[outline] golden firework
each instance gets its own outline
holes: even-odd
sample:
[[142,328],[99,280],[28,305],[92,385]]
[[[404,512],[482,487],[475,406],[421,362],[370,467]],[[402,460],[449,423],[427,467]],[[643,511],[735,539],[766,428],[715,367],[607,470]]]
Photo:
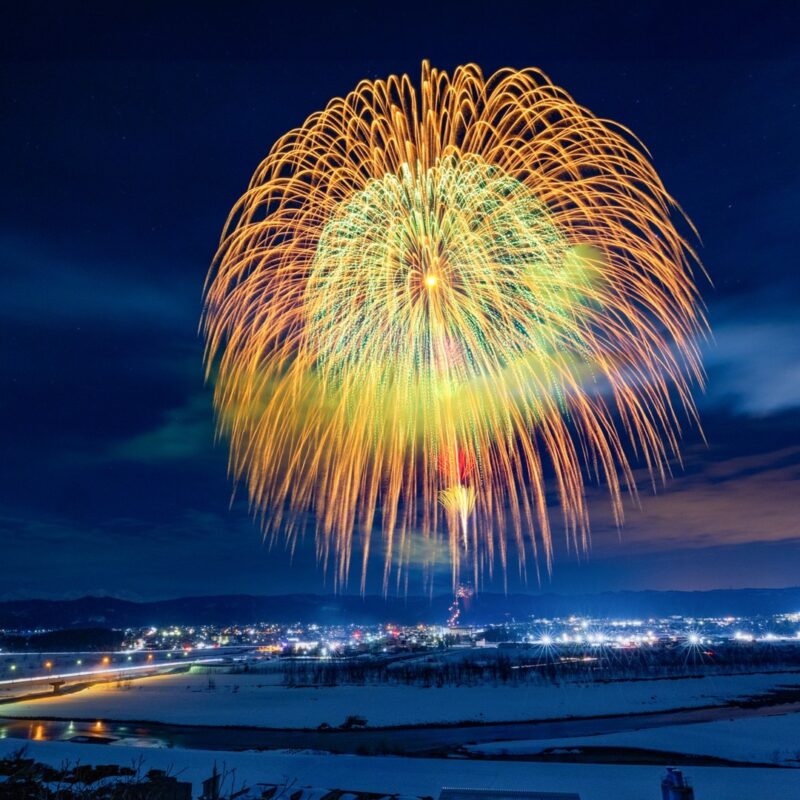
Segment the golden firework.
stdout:
[[621,490],[636,492],[627,452],[635,452],[653,476],[664,478],[670,458],[678,456],[678,407],[695,420],[690,383],[703,380],[695,338],[706,328],[692,274],[693,252],[670,218],[674,205],[639,143],[626,128],[594,116],[536,70],[501,70],[485,80],[477,65],[458,67],[452,76],[423,64],[419,89],[405,76],[364,83],[277,141],[230,214],[207,284],[204,320],[207,371],[213,377],[220,430],[230,441],[230,472],[243,482],[269,536],[285,536],[292,547],[310,512],[315,522],[318,553],[325,563],[334,558],[337,585],[347,581],[355,539],[362,556],[362,589],[375,529],[382,531],[384,586],[412,560],[415,539],[448,540],[454,586],[464,563],[471,563],[476,583],[484,567],[506,563],[509,536],[524,568],[526,548],[542,552],[549,570],[552,551],[545,477],[558,494],[568,538],[585,548],[589,529],[583,484],[588,475],[607,482],[616,519],[622,521]]

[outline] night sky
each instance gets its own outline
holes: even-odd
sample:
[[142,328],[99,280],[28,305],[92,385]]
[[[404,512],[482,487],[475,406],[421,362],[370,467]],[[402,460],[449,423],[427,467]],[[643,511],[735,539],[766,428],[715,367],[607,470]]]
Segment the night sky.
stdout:
[[793,3],[726,4],[592,3],[482,3],[451,6],[380,4],[318,12],[309,4],[231,4],[226,13],[206,16],[200,3],[181,13],[145,11],[55,14],[40,5],[4,19],[0,99],[2,106],[0,354],[0,598],[108,593],[137,599],[199,594],[328,591],[309,540],[296,556],[265,548],[240,491],[233,501],[224,443],[215,443],[210,394],[202,379],[202,343],[197,333],[203,282],[225,217],[275,138],[363,79],[408,71],[416,80],[422,57],[445,69],[474,60],[488,73],[502,66],[537,66],[597,114],[626,124],[647,144],[662,179],[703,236],[700,255],[714,284],[700,280],[715,339],[704,348],[709,387],[699,402],[707,443],[688,426],[684,434],[685,465],[656,497],[644,485],[641,510],[631,507],[620,539],[601,490],[593,490],[592,552],[579,560],[559,545],[553,576],[543,579],[542,590],[568,592],[653,588],[693,589],[797,585],[800,561],[800,6]]

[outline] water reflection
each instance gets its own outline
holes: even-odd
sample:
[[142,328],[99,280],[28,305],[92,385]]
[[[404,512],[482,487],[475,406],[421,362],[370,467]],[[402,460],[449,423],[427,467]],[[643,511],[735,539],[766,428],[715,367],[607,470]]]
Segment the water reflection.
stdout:
[[147,727],[134,726],[129,723],[116,723],[103,720],[87,721],[63,720],[11,720],[7,718],[0,718],[0,739],[26,739],[32,741],[55,741],[97,744],[115,744],[140,747],[164,747],[170,745],[162,736]]

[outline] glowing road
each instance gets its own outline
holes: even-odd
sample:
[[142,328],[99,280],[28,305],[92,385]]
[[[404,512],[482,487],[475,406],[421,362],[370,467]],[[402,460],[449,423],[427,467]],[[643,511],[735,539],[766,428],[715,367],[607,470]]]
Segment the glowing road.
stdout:
[[97,669],[55,673],[41,674],[19,678],[0,680],[0,686],[50,684],[56,681],[69,681],[75,679],[91,677],[122,676],[140,673],[155,672],[166,669],[170,670],[178,668],[196,665],[209,665],[225,663],[227,659],[223,657],[205,658],[183,659],[176,661],[151,663],[130,666],[120,665]]

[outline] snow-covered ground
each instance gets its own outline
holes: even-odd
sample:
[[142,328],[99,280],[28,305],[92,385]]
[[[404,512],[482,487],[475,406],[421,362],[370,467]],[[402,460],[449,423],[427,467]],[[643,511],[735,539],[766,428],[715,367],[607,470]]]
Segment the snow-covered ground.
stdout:
[[[75,694],[0,705],[0,717],[47,717],[161,721],[171,723],[300,728],[314,728],[324,722],[336,726],[355,713],[366,718],[370,726],[463,721],[506,721],[639,712],[722,703],[729,699],[762,693],[780,685],[800,683],[800,674],[721,676],[673,680],[559,685],[483,686],[428,688],[391,685],[343,686],[324,688],[285,688],[277,675],[187,673],[149,678],[124,684],[100,684]],[[211,677],[216,688],[208,688]]]
[[[215,761],[219,769],[235,770],[236,786],[293,781],[296,787],[307,786],[437,797],[442,786],[458,787],[575,792],[584,800],[643,800],[660,797],[660,779],[665,769],[658,767],[521,763],[275,753],[227,753],[179,750],[141,750],[60,743],[34,743],[28,745],[28,756],[55,766],[76,761],[86,764],[131,764],[144,757],[144,768],[168,769],[182,780],[192,781],[197,793],[202,779],[209,777]],[[695,787],[697,800],[749,800],[774,797],[791,798],[800,797],[800,771],[762,768],[686,768],[685,772]],[[19,749],[20,741],[0,740],[0,757]]]
[[488,743],[467,747],[471,751],[488,755],[507,754],[511,755],[534,754],[553,748],[600,747],[623,747],[640,748],[687,754],[712,756],[740,762],[773,763],[794,766],[800,766],[800,713],[773,716],[665,727],[585,737]]

